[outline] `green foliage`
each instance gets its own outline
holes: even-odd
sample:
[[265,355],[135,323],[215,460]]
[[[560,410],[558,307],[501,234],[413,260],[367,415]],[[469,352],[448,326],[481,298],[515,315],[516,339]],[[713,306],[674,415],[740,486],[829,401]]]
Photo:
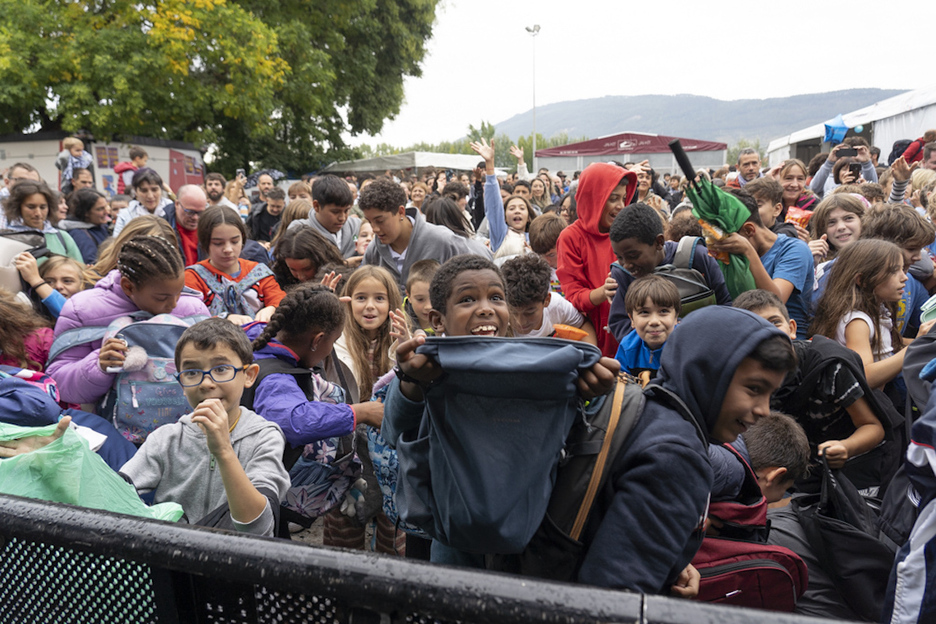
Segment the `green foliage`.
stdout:
[[742,149],[749,148],[755,149],[758,153],[762,162],[766,163],[766,148],[761,146],[759,138],[753,143],[745,139],[740,139],[736,144],[730,147],[727,151],[726,159],[728,164],[736,164],[737,162],[738,156]]
[[125,0],[0,0],[4,20],[0,27],[0,134],[40,129],[86,130],[100,140],[124,134],[186,140],[202,145],[214,144],[217,157],[213,168],[229,173],[248,164],[305,172],[332,160],[355,157],[359,152],[346,146],[341,134],[375,133],[400,110],[404,75],[419,75],[438,0],[395,0],[264,2],[253,0],[146,0],[136,3]]

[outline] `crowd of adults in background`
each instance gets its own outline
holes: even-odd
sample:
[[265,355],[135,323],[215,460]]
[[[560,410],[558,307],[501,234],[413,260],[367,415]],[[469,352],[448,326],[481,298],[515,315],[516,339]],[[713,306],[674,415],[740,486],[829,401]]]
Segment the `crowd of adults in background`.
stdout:
[[[927,439],[914,428],[912,441],[898,431],[904,414],[925,412],[905,369],[911,350],[930,343],[925,303],[936,291],[936,130],[894,146],[888,155],[856,135],[804,162],[795,158],[769,165],[751,148],[716,170],[658,172],[647,162],[597,162],[580,171],[529,170],[523,149],[510,148],[517,165],[502,175],[494,166],[494,142],[471,143],[479,162],[471,172],[436,169],[303,176],[287,182],[271,171],[254,176],[207,173],[203,184],[170,188],[138,146],[119,167],[120,194],[107,196],[96,188],[92,160],[79,139],[67,139],[56,162],[60,179],[44,181],[29,163],[15,163],[5,173],[0,234],[36,234],[43,250],[15,256],[23,293],[0,292],[0,311],[17,325],[0,329],[0,364],[46,373],[58,386],[63,403],[86,414],[97,410],[130,355],[126,343],[103,333],[91,342],[53,350],[52,341],[73,329],[104,326],[125,315],[211,316],[228,324],[205,329],[219,336],[240,327],[227,344],[250,340],[254,350],[235,364],[203,362],[194,349],[184,387],[226,387],[255,358],[286,362],[262,374],[247,394],[258,434],[271,421],[293,449],[351,435],[360,424],[400,433],[407,409],[421,409],[426,371],[413,351],[422,335],[573,336],[598,347],[604,357],[581,387],[593,390],[618,370],[682,393],[709,443],[745,458],[741,464],[690,444],[673,461],[695,457],[698,485],[675,488],[677,501],[647,507],[647,518],[618,506],[624,495],[631,504],[660,497],[647,485],[613,485],[587,536],[578,579],[592,584],[685,595],[697,590],[694,530],[708,502],[740,497],[739,466],[750,466],[762,493],[774,503],[771,542],[793,550],[809,567],[810,584],[797,610],[831,617],[866,618],[805,539],[785,503],[818,488],[814,467],[824,462],[848,475],[864,496],[881,497],[910,481],[926,506],[936,493],[910,466],[895,478],[901,459]],[[366,514],[352,504],[323,512],[327,545],[364,548],[364,524],[376,523],[376,550],[460,565],[486,566],[484,558],[413,536],[376,504]],[[235,529],[269,535],[276,531],[269,507],[278,507],[291,476],[275,461],[260,474],[245,469],[256,490],[232,492],[233,472],[212,486],[228,498]],[[781,336],[781,352],[764,360],[756,344],[700,352],[680,331],[684,324],[702,344],[732,319],[767,342]],[[714,230],[691,201],[702,179],[722,190],[745,212],[733,231]],[[682,322],[688,299],[662,275],[684,262],[717,311]],[[227,458],[215,421],[228,425],[220,408],[191,403],[213,454]],[[118,434],[143,451],[158,429],[132,422],[113,423]],[[753,426],[772,410],[792,415],[771,422],[792,432],[778,442]],[[762,435],[774,446],[800,448],[804,459],[763,458]],[[736,376],[706,390],[697,370],[724,367]],[[751,361],[763,363],[764,376],[735,391],[734,381]],[[140,490],[149,468],[136,458],[124,464]],[[299,387],[286,370],[318,370],[310,386]],[[730,262],[746,266],[746,287],[725,277]],[[632,474],[635,450],[614,465],[615,475]],[[201,499],[187,513],[191,521],[214,507]],[[808,380],[811,394],[794,406],[791,398]],[[238,422],[236,403],[228,411],[232,433]],[[666,524],[658,544],[649,524]],[[723,527],[710,518],[705,525],[710,535]],[[166,477],[183,491],[184,474]],[[808,376],[830,360],[836,367]]]

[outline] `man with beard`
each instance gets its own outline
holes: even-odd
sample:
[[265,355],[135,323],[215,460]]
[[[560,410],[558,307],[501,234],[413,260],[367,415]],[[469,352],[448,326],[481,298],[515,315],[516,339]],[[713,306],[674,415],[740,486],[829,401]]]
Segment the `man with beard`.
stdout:
[[239,211],[237,205],[230,201],[224,194],[227,183],[223,175],[219,173],[208,173],[205,179],[205,190],[209,203],[209,207],[217,205],[226,206],[236,211]]

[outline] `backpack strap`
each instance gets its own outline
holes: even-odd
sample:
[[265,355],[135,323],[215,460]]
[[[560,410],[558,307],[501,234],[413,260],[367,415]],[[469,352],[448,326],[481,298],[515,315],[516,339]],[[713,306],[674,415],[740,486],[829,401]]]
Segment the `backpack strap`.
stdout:
[[50,348],[47,361],[51,362],[65,351],[74,347],[94,342],[103,339],[109,328],[108,326],[87,326],[85,327],[78,327],[64,332],[55,338]]
[[[574,540],[578,540],[585,526],[596,496],[607,477],[610,470],[610,466],[643,410],[643,401],[636,401],[637,409],[622,409],[624,402],[627,386],[635,383],[625,376],[619,376],[615,388],[607,429],[581,505],[575,519],[570,535]],[[612,447],[617,447],[616,451],[612,452]]]
[[[197,263],[192,267],[195,272],[205,283],[214,295],[210,308],[211,312],[216,315],[225,312],[232,314],[244,314],[253,317],[250,311],[243,293],[262,279],[273,274],[270,268],[264,264],[258,263],[242,280],[235,282],[226,277],[215,274],[202,264]],[[225,296],[231,291],[236,299],[237,309],[232,311],[229,307]]]
[[695,250],[701,239],[693,236],[683,236],[680,240],[674,257],[673,264],[678,268],[693,269],[693,264]]

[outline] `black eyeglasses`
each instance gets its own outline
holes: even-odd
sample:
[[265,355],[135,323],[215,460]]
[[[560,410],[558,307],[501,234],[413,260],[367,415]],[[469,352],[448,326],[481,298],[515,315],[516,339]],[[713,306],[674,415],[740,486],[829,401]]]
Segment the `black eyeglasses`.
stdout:
[[226,364],[213,367],[208,370],[189,369],[178,372],[174,375],[178,382],[184,387],[193,387],[201,384],[205,375],[210,376],[213,381],[217,383],[223,383],[232,381],[238,372],[245,370],[248,366],[238,367]]

